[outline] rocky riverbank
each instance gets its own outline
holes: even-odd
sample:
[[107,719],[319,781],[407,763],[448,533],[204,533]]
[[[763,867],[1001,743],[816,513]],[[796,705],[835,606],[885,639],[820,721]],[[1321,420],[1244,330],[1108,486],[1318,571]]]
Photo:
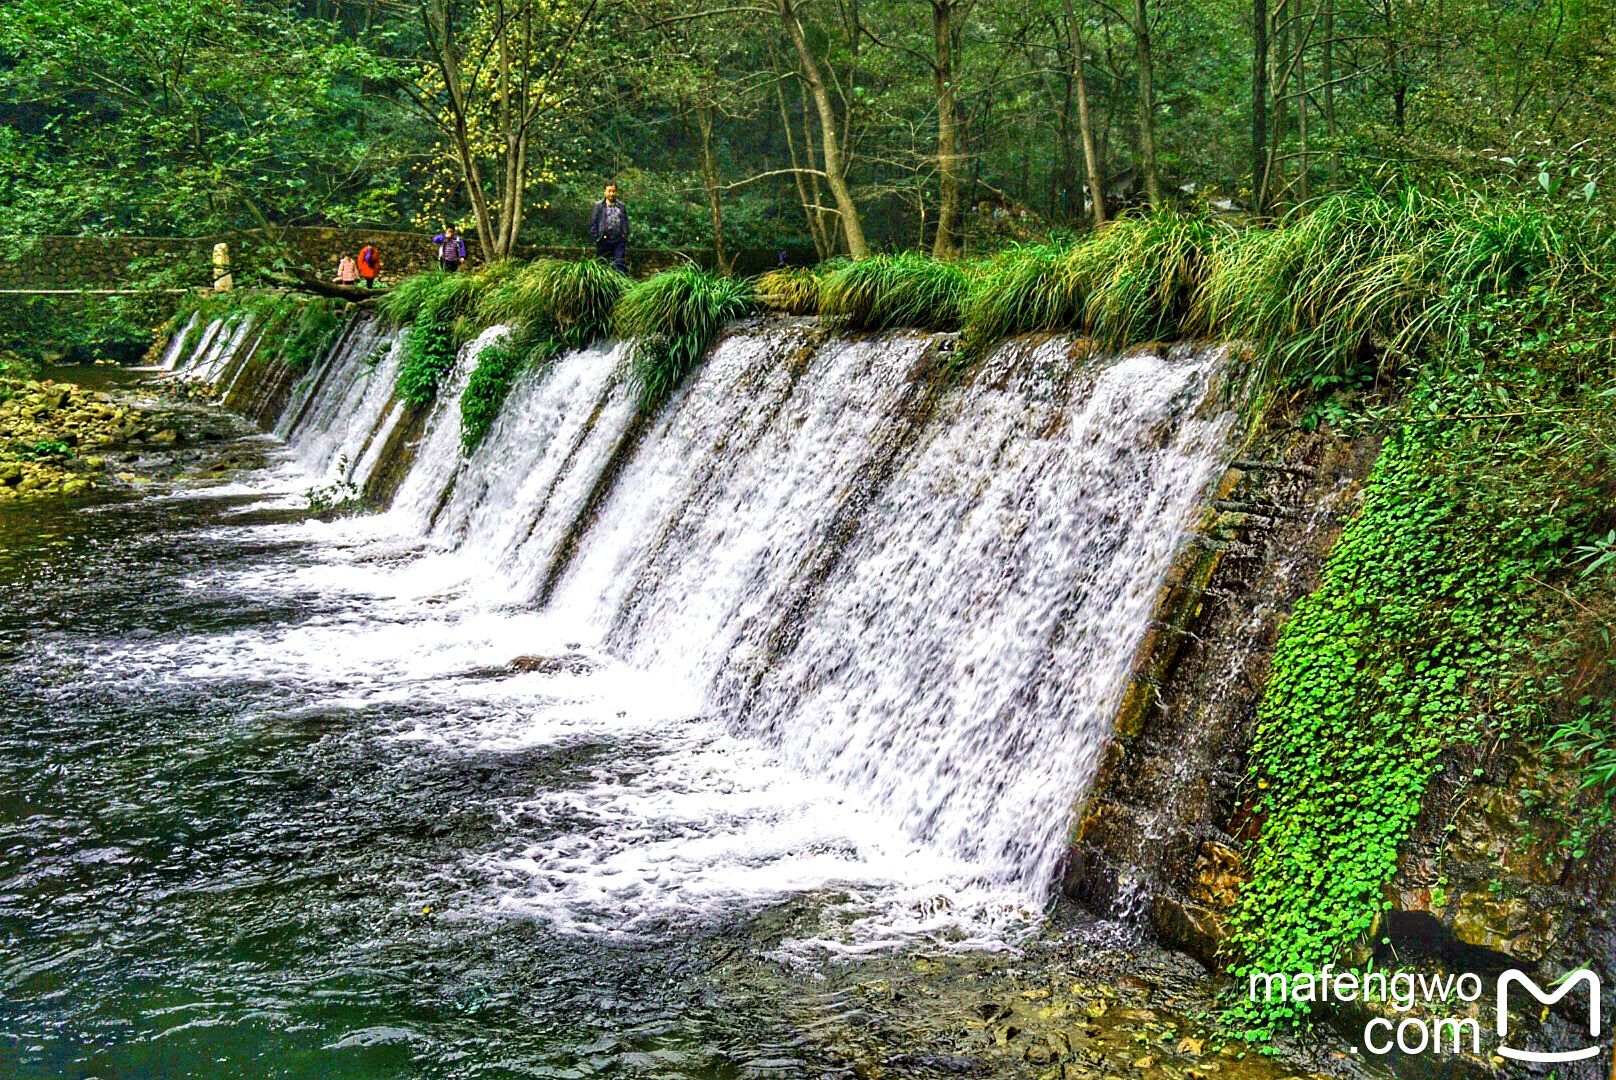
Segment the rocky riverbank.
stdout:
[[149,481],[153,469],[174,463],[177,448],[226,437],[221,418],[150,396],[137,389],[93,389],[63,380],[0,379],[0,502],[50,495],[79,495],[101,487],[125,487]]

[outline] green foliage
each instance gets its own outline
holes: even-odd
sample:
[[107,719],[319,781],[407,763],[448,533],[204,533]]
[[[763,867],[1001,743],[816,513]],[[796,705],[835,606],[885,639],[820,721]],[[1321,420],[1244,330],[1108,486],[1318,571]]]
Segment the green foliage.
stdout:
[[295,372],[305,372],[330,349],[343,324],[338,312],[347,308],[345,302],[323,298],[311,298],[303,304],[291,323],[278,351],[279,359]]
[[499,287],[511,268],[499,263],[482,274],[433,270],[411,276],[391,288],[378,303],[384,319],[396,326],[408,325],[394,390],[402,400],[413,405],[425,405],[434,399],[442,379],[454,368],[463,328],[457,324],[461,315],[472,309],[482,289]]
[[823,314],[841,317],[849,330],[878,331],[901,328],[939,331],[957,328],[969,289],[969,276],[959,263],[942,261],[911,253],[875,256],[846,263],[828,272],[819,283],[819,308]]
[[270,5],[220,3],[210,0],[14,0],[0,26],[0,98],[24,104],[0,123],[0,205],[7,206],[7,226],[22,232],[206,233],[222,227],[258,225],[262,214],[296,217],[315,207],[334,208],[384,178],[385,162],[359,133],[364,104],[341,87],[352,73],[374,71],[374,63],[329,20],[301,18],[292,9]]
[[961,357],[975,358],[1000,339],[1018,333],[1076,330],[1089,334],[1103,347],[1116,349],[1135,344],[1184,336],[1200,279],[1206,251],[1228,230],[1206,219],[1165,211],[1121,218],[1072,243],[1015,246],[991,258],[976,275],[965,311]]
[[11,457],[23,460],[40,460],[63,459],[75,456],[72,448],[65,442],[57,440],[38,440],[33,442],[15,442],[8,448]]
[[1409,191],[1398,196],[1340,195],[1291,216],[1276,229],[1236,232],[1214,248],[1196,306],[1195,327],[1205,333],[1250,343],[1257,349],[1257,383],[1270,387],[1303,385],[1322,389],[1352,378],[1357,370],[1385,373],[1463,340],[1473,319],[1484,306],[1529,282],[1548,289],[1564,276],[1601,259],[1608,242],[1592,220],[1527,198],[1436,197]]
[[1581,787],[1600,800],[1601,817],[1609,820],[1611,800],[1616,796],[1616,732],[1609,724],[1610,717],[1597,717],[1587,714],[1558,726],[1545,745],[1550,750],[1567,750],[1584,760],[1585,765]]
[[631,288],[632,280],[599,259],[565,260],[543,258],[514,271],[480,296],[476,314],[483,323],[527,324],[548,327],[560,343],[569,348],[581,348],[608,332],[615,303]]
[[614,328],[621,335],[638,339],[631,362],[631,376],[636,384],[642,408],[648,411],[661,406],[694,368],[726,323],[750,311],[755,303],[750,281],[704,271],[694,267],[681,267],[640,282],[625,294],[614,311]]
[[180,354],[192,355],[208,325],[222,320],[227,330],[250,318],[255,322],[277,359],[295,372],[306,373],[332,347],[343,326],[347,305],[344,301],[290,291],[258,289],[237,289],[225,292],[199,291],[188,295],[159,330],[160,339],[185,331]]
[[524,371],[550,363],[565,347],[556,339],[543,333],[534,334],[516,330],[502,340],[486,347],[478,354],[478,361],[460,398],[461,438],[463,450],[469,454],[483,441],[498,415],[515,381]]
[[1207,219],[1165,210],[1116,220],[1070,249],[1058,270],[1070,292],[1083,297],[1083,328],[1103,347],[1116,350],[1134,344],[1186,337],[1186,322],[1199,281],[1204,252],[1226,231]]
[[7,400],[10,396],[9,390],[3,384],[3,380],[20,379],[32,379],[38,374],[39,368],[37,363],[30,358],[15,352],[0,350],[0,401]]
[[[1362,505],[1331,553],[1317,591],[1298,604],[1276,647],[1271,678],[1258,715],[1248,774],[1249,811],[1262,828],[1251,855],[1251,873],[1231,922],[1234,973],[1315,971],[1366,935],[1385,906],[1385,889],[1433,774],[1448,748],[1488,738],[1543,745],[1551,705],[1565,695],[1577,657],[1608,654],[1607,598],[1578,568],[1578,554],[1609,532],[1610,474],[1616,463],[1616,419],[1600,395],[1616,369],[1611,336],[1616,314],[1596,306],[1605,282],[1560,279],[1548,261],[1545,280],[1469,308],[1463,334],[1423,371],[1369,480]],[[1234,1017],[1255,1038],[1302,1017],[1294,1003],[1240,1003]]]
[[773,270],[759,276],[754,286],[759,304],[767,310],[794,316],[812,316],[820,313],[820,273],[811,268],[793,268]]

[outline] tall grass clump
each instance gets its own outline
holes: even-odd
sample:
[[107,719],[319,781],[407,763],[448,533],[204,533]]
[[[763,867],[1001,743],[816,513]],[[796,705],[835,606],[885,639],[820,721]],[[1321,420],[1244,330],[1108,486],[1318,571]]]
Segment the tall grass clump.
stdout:
[[1410,191],[1391,196],[1343,193],[1292,213],[1274,229],[1251,230],[1232,236],[1213,251],[1197,304],[1196,323],[1203,332],[1246,342],[1257,351],[1256,379],[1262,386],[1305,385],[1317,390],[1368,380],[1409,364],[1433,360],[1465,338],[1476,314],[1498,298],[1530,289],[1555,291],[1568,276],[1587,273],[1599,247],[1588,218],[1520,197],[1435,195]]
[[957,329],[969,291],[969,275],[961,265],[911,253],[882,255],[847,263],[825,274],[819,288],[820,312],[841,317],[849,330],[878,331],[901,328],[938,331]]
[[477,298],[476,313],[480,322],[513,324],[506,338],[482,350],[460,401],[462,447],[468,453],[482,442],[515,382],[523,372],[549,364],[567,348],[583,348],[608,332],[613,308],[632,283],[628,277],[599,260],[571,261],[544,259],[504,275]]
[[1435,279],[1432,301],[1422,313],[1416,333],[1458,348],[1468,341],[1479,314],[1501,298],[1531,292],[1560,297],[1569,309],[1593,281],[1603,281],[1611,267],[1610,237],[1597,218],[1586,213],[1558,212],[1539,201],[1487,199],[1471,196],[1448,211],[1448,225],[1432,249],[1429,270]]
[[1017,245],[996,254],[977,269],[962,314],[961,358],[967,360],[979,357],[999,341],[1019,334],[1073,329],[1081,325],[1082,299],[1057,272],[1071,245],[1055,243]]
[[1337,195],[1286,218],[1276,229],[1246,231],[1216,248],[1198,301],[1196,323],[1208,332],[1249,343],[1257,352],[1256,382],[1265,386],[1305,383],[1324,389],[1360,375],[1377,344],[1387,361],[1398,363],[1412,351],[1424,322],[1418,318],[1434,290],[1429,263],[1443,231],[1439,207],[1412,193],[1398,198],[1363,195]]
[[1227,230],[1213,220],[1167,211],[1157,211],[1117,219],[1068,249],[1055,271],[1063,294],[1082,303],[1082,329],[1104,348],[1117,349],[1141,343],[1185,337],[1207,254]]
[[643,409],[648,411],[661,406],[696,365],[726,323],[750,311],[756,301],[750,282],[688,266],[666,271],[633,286],[618,303],[613,318],[614,328],[620,335],[637,339],[631,359],[631,373]]
[[765,309],[786,315],[803,316],[817,315],[820,311],[820,275],[812,268],[782,268],[762,274],[756,281],[755,287],[758,303]]
[[565,346],[579,349],[607,333],[615,304],[631,288],[632,280],[606,263],[595,259],[578,260],[540,259],[510,275],[479,297],[476,314],[485,323],[527,324],[548,327]]

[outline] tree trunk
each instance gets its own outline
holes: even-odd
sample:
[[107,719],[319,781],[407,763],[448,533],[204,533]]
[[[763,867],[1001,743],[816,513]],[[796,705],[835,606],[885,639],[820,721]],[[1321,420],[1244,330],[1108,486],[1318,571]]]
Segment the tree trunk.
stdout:
[[460,163],[463,181],[476,218],[478,234],[484,246],[485,257],[489,256],[489,247],[496,241],[485,191],[474,151],[470,145],[467,96],[459,73],[459,63],[453,47],[453,29],[448,6],[443,0],[435,0],[423,10],[429,44],[444,80],[450,108],[450,137]]
[[803,127],[803,137],[810,168],[809,187],[813,210],[817,217],[819,234],[824,238],[827,256],[834,255],[838,249],[838,241],[834,238],[839,229],[831,219],[835,217],[835,210],[825,208],[821,183],[824,178],[824,159],[815,135],[815,125],[810,118],[811,113],[806,94],[802,93],[799,79],[799,90]]
[[1252,30],[1253,34],[1252,99],[1252,132],[1251,155],[1253,198],[1252,211],[1260,216],[1265,212],[1268,163],[1268,111],[1270,107],[1268,85],[1269,53],[1268,26],[1268,0],[1253,0]]
[[1299,201],[1306,202],[1311,196],[1309,171],[1310,167],[1308,115],[1309,99],[1307,89],[1305,46],[1305,35],[1297,35],[1295,62],[1296,67],[1298,160],[1297,193]]
[[1139,68],[1140,162],[1148,200],[1153,207],[1161,205],[1163,200],[1157,166],[1154,124],[1153,72],[1147,0],[1134,0],[1134,29],[1137,61]]
[[1284,165],[1280,156],[1286,140],[1287,114],[1284,90],[1290,57],[1288,35],[1289,0],[1279,0],[1277,7],[1271,12],[1269,89],[1270,93],[1270,141],[1268,163],[1265,172],[1265,202],[1277,212],[1282,212],[1281,195],[1284,184]]
[[718,166],[713,149],[713,110],[711,106],[701,106],[694,111],[698,129],[701,166],[707,191],[713,236],[715,263],[721,273],[728,273],[733,269],[725,248]]
[[[775,91],[783,130],[793,173],[793,178],[814,246],[817,258],[822,261],[830,256],[822,230],[818,213],[809,197],[809,188],[802,171],[805,166],[798,155],[789,112],[787,108],[781,83],[776,80]],[[811,158],[806,166],[812,168]]]
[[932,0],[935,55],[933,69],[938,111],[938,135],[939,201],[936,233],[933,248],[934,258],[951,259],[957,254],[956,236],[960,200],[958,130],[954,90],[953,37],[953,0]]
[[846,168],[836,130],[834,109],[818,63],[807,42],[803,28],[791,0],[778,0],[778,10],[798,57],[803,76],[819,117],[826,180],[836,204],[849,254],[855,258],[866,257],[869,251],[856,205],[846,180]]
[[1339,157],[1336,146],[1337,128],[1335,105],[1335,70],[1333,57],[1335,32],[1335,0],[1323,0],[1325,5],[1324,16],[1324,51],[1322,59],[1322,71],[1324,83],[1324,94],[1323,107],[1326,135],[1329,144],[1328,159],[1328,182],[1333,190],[1338,183]]
[[1099,161],[1086,81],[1085,46],[1081,22],[1075,10],[1072,0],[1063,0],[1072,39],[1080,134],[1082,143],[1093,221],[1096,226],[1107,220],[1103,178]]

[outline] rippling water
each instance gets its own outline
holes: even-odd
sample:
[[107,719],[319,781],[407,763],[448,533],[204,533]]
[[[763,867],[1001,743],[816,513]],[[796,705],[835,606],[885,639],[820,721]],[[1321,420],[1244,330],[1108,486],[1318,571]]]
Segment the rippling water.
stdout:
[[[498,917],[493,863],[573,828],[565,794],[595,784],[603,761],[630,768],[638,737],[632,727],[563,739],[492,738],[512,700],[537,698],[474,671],[478,642],[465,638],[459,659],[422,645],[447,636],[448,623],[407,628],[399,609],[375,598],[319,587],[329,529],[248,493],[0,510],[0,941],[0,1076],[725,1076],[771,1041],[769,1020],[733,1015],[702,981],[705,970],[749,941],[748,914],[683,928],[677,936],[610,937],[565,932],[540,919]],[[365,639],[397,649],[393,655],[365,654]],[[487,693],[443,690],[457,680]],[[469,676],[443,673],[462,658]]]

